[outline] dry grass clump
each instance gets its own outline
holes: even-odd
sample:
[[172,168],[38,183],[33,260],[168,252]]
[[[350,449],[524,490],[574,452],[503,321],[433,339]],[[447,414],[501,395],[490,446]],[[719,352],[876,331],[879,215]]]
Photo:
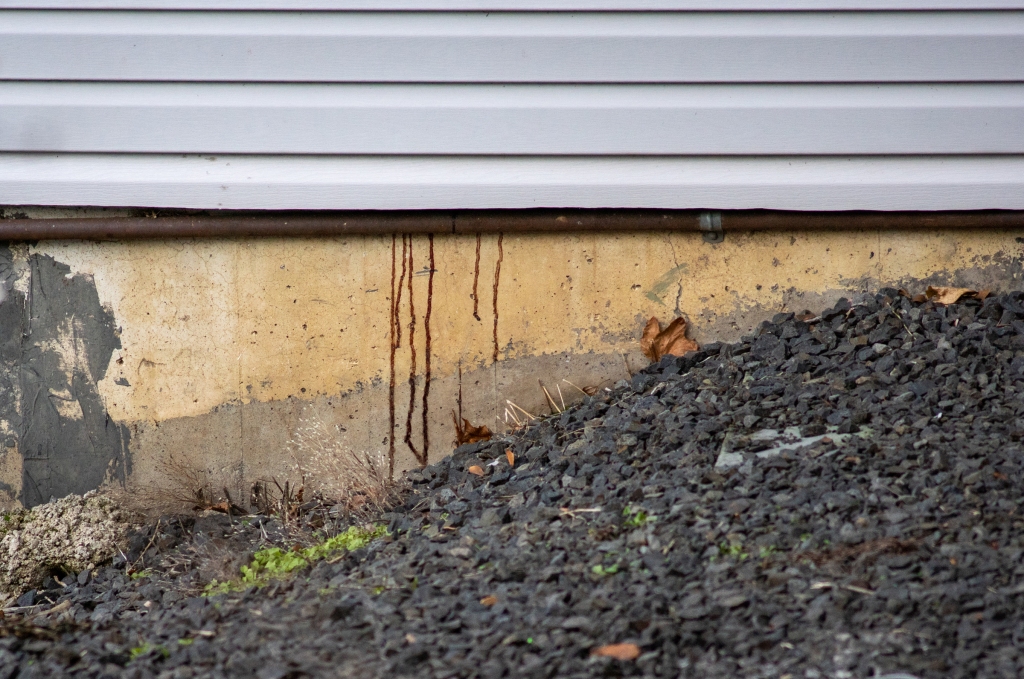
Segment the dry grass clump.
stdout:
[[224,487],[216,491],[209,470],[184,457],[172,453],[156,464],[159,481],[152,483],[122,487],[114,485],[103,488],[103,494],[135,512],[151,518],[166,515],[176,515],[208,510],[244,515],[245,510],[235,504],[228,489]]
[[396,497],[396,488],[389,475],[387,454],[383,451],[355,450],[343,442],[337,427],[328,428],[319,416],[302,419],[290,443],[295,450],[295,469],[302,481],[302,486],[293,493],[319,496],[325,504],[339,505],[352,512],[375,509],[382,510],[392,506]]
[[344,443],[337,427],[329,427],[317,416],[302,419],[289,445],[292,449],[294,475],[292,479],[261,478],[251,482],[251,496],[246,498],[248,509],[241,507],[242,498],[233,498],[228,489],[213,482],[212,472],[184,456],[171,453],[156,465],[157,481],[125,488],[113,486],[104,489],[104,494],[123,506],[148,517],[171,516],[211,510],[237,516],[253,511],[270,516],[279,516],[286,525],[306,514],[337,506],[346,513],[373,510],[385,510],[394,504],[398,493],[389,476],[387,455],[382,451],[371,452],[354,450]]

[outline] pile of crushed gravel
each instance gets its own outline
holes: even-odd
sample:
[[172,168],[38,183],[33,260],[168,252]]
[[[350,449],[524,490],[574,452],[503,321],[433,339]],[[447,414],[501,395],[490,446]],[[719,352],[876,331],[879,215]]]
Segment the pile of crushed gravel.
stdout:
[[[669,357],[625,383],[503,439],[460,447],[452,457],[410,475],[403,505],[382,516],[392,535],[265,587],[208,598],[183,595],[156,576],[130,580],[114,566],[63,581],[50,592],[61,612],[6,622],[0,640],[0,679],[46,676],[309,677],[869,677],[896,673],[918,677],[1016,677],[1024,675],[1024,521],[1021,517],[1024,418],[1024,294],[1016,293],[945,306],[914,302],[889,289],[852,306],[844,301],[813,319],[781,313],[740,344],[714,345],[680,359]],[[609,643],[637,646],[634,659],[622,660],[593,654]]]
[[26,590],[39,586],[54,572],[77,572],[92,568],[112,558],[118,551],[131,526],[131,518],[128,512],[122,511],[111,499],[95,493],[89,493],[84,496],[72,495],[31,509],[8,512],[0,516],[0,603],[8,601]]

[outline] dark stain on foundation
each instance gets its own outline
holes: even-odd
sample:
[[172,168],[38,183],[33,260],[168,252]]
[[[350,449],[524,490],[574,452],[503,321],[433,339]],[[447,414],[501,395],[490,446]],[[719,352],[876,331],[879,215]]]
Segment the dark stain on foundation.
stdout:
[[402,239],[401,272],[398,282],[396,296],[394,301],[396,336],[395,342],[396,348],[401,346],[402,330],[399,313],[403,291],[403,287],[407,271],[407,236],[403,234]]
[[493,288],[493,353],[492,358],[493,362],[497,362],[499,353],[498,332],[499,315],[498,314],[498,298],[500,278],[501,266],[503,259],[503,232],[498,232],[497,249],[498,251],[495,266]]
[[481,242],[481,234],[477,232],[476,237],[475,260],[474,268],[473,289],[472,297],[474,302],[473,311],[473,316],[477,321],[481,321],[479,314],[479,304],[478,285],[480,270]]
[[434,234],[428,234],[429,250],[429,275],[428,280],[427,303],[424,319],[425,344],[424,351],[424,380],[422,400],[422,455],[421,464],[426,465],[429,458],[429,396],[431,384],[431,366],[432,342],[430,320],[431,322],[433,286],[435,269]]
[[406,421],[406,427],[404,441],[419,463],[424,464],[421,453],[416,448],[412,440],[412,421],[416,395],[416,373],[417,359],[415,343],[415,333],[416,321],[413,286],[414,256],[413,258],[412,235],[409,236],[408,259],[407,263],[409,274],[407,280],[410,324],[409,322],[408,342],[410,351],[409,387],[409,402]]
[[390,310],[389,329],[390,356],[389,361],[389,390],[388,394],[389,408],[389,480],[394,478],[395,457],[396,449],[394,435],[396,416],[395,399],[396,377],[396,368],[395,363],[397,346],[396,341],[396,327],[398,320],[396,304],[396,266],[397,234],[392,234],[391,253],[391,276],[390,280],[391,290],[389,301]]
[[14,433],[4,444],[17,447],[23,458],[22,484],[19,499],[24,506],[33,506],[72,493],[84,493],[112,480],[123,482],[131,470],[128,428],[110,420],[96,385],[104,376],[114,350],[122,348],[113,314],[100,304],[95,284],[90,276],[71,273],[70,267],[48,256],[32,255],[27,260],[28,295],[13,288],[18,275],[12,249],[0,246],[0,286],[4,292],[0,304],[0,416]]

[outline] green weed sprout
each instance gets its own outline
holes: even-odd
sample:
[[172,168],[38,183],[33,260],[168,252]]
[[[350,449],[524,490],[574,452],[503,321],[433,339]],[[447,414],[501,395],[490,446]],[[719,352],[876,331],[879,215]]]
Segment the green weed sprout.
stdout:
[[601,564],[596,564],[591,569],[592,573],[602,577],[616,574],[619,570],[618,564],[614,564],[610,566],[605,566]]
[[719,555],[725,557],[731,557],[743,561],[749,558],[749,554],[743,551],[743,546],[739,544],[731,544],[724,542],[719,545]]
[[204,595],[211,596],[240,590],[250,586],[263,586],[273,579],[282,578],[293,572],[341,551],[352,551],[362,548],[375,539],[388,534],[387,528],[381,524],[370,528],[351,527],[344,532],[304,549],[287,551],[277,547],[257,551],[248,565],[243,565],[240,569],[241,576],[239,580],[228,582],[211,582],[204,590]]
[[623,514],[626,518],[624,522],[625,526],[633,528],[641,527],[656,520],[656,516],[648,515],[646,511],[640,508],[630,506],[623,509]]
[[158,652],[162,657],[166,658],[170,656],[170,652],[164,646],[160,645],[154,646],[144,642],[140,646],[134,647],[129,651],[130,660],[134,660],[154,650]]

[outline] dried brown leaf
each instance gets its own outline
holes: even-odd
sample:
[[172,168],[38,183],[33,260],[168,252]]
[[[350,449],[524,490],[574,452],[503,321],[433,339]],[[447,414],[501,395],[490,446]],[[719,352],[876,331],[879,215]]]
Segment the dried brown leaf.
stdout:
[[514,466],[515,460],[515,455],[512,449],[506,449],[506,458],[510,466]]
[[640,342],[643,353],[654,363],[666,355],[682,356],[689,352],[699,350],[698,344],[686,337],[687,323],[685,319],[681,317],[674,319],[666,328],[661,329],[660,321],[653,316],[645,325]]
[[954,304],[962,297],[966,295],[975,295],[976,291],[966,288],[941,287],[929,286],[924,293],[927,299],[937,303],[945,305]]
[[653,362],[659,360],[661,357],[656,357],[654,349],[654,344],[657,337],[661,331],[660,323],[656,317],[651,317],[645,326],[642,333],[640,344],[642,352]]
[[492,595],[483,597],[484,598],[480,599],[480,603],[485,606],[489,607],[495,605],[498,601],[497,597]]
[[486,425],[477,427],[472,425],[467,419],[463,418],[461,425],[453,410],[452,417],[456,434],[456,446],[485,441],[492,439],[493,434]]
[[479,476],[484,476],[484,470],[480,466],[476,465],[471,465],[467,471],[472,474]]
[[700,348],[696,342],[686,337],[687,324],[684,318],[677,318],[658,336],[655,345],[661,355],[682,356],[689,352],[696,351]]
[[591,651],[591,656],[609,657],[623,661],[635,660],[640,654],[640,649],[636,644],[628,643],[620,643],[601,646],[596,648]]
[[975,296],[978,300],[983,300],[987,298],[991,294],[992,290],[987,288],[978,292]]
[[226,500],[215,504],[211,504],[203,508],[227,514],[242,515],[248,514],[245,510]]

